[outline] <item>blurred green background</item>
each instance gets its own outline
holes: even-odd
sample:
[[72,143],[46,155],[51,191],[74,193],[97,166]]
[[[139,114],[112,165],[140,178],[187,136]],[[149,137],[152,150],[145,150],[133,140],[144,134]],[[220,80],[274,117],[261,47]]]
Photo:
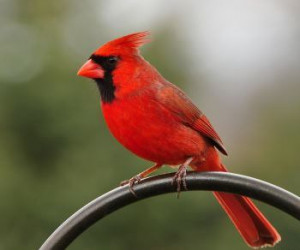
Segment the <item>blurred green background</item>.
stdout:
[[[260,178],[299,194],[300,183],[299,162],[300,134],[300,1],[269,0],[263,1],[214,0],[198,1],[142,1],[134,0],[122,1],[70,0],[50,1],[28,0],[0,0],[0,7],[0,178],[0,249],[37,249],[56,227],[75,211],[91,200],[117,186],[122,181],[149,167],[151,163],[139,159],[120,146],[108,131],[99,108],[99,94],[93,82],[76,76],[77,70],[98,46],[114,38],[137,31],[151,30],[153,41],[142,49],[142,54],[169,80],[183,88],[208,116],[223,139],[230,155],[224,161],[231,171]],[[174,194],[149,199],[127,207],[107,217],[83,234],[71,245],[69,249],[109,249],[113,250],[130,249],[172,250],[181,249],[248,249],[233,226],[211,194],[206,192],[183,193],[178,201]],[[257,202],[260,207],[282,235],[282,242],[274,249],[291,250],[299,249],[300,226],[298,221],[278,210]],[[159,173],[170,171],[166,166]]]

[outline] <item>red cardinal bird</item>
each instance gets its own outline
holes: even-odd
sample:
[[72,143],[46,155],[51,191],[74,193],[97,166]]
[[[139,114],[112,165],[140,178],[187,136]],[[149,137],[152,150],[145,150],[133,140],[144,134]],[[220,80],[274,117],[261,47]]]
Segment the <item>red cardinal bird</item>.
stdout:
[[[181,181],[185,176],[188,165],[195,171],[228,171],[219,159],[218,151],[226,155],[227,153],[220,138],[205,115],[195,106],[185,93],[162,77],[158,71],[139,54],[139,47],[148,42],[148,32],[141,32],[132,34],[110,41],[95,51],[87,62],[78,70],[78,75],[94,79],[100,91],[101,99],[101,105],[104,117],[111,132],[120,143],[135,154],[147,160],[155,162],[154,166],[142,172],[128,181],[130,187],[165,164],[170,165],[179,165],[175,178],[179,187]],[[215,196],[236,227],[239,232],[249,246],[254,247],[273,246],[282,239],[277,231],[257,208],[251,200],[242,196],[220,192],[214,192]]]

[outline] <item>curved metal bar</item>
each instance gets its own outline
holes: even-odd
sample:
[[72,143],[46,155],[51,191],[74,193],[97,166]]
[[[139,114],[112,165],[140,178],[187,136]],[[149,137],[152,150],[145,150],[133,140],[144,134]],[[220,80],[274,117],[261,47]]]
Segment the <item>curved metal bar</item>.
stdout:
[[[176,186],[172,184],[172,181],[173,173],[147,178],[140,183],[134,186],[136,197],[129,191],[128,185],[116,188],[95,199],[80,209],[59,226],[42,245],[40,250],[59,249],[64,249],[78,236],[97,221],[120,208],[139,200],[158,195],[167,193],[176,192]],[[259,200],[273,206],[294,217],[300,221],[300,197],[279,187],[263,181],[246,176],[231,173],[217,172],[189,172],[186,177],[186,181],[188,190],[193,190],[220,191],[238,194]]]

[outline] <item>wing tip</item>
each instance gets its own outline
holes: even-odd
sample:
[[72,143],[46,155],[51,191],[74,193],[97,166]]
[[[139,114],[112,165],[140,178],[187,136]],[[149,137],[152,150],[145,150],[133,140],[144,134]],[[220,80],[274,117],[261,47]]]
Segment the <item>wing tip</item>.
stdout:
[[215,145],[218,150],[223,154],[226,156],[228,156],[228,153],[226,149],[223,145],[222,142],[218,141],[215,141]]

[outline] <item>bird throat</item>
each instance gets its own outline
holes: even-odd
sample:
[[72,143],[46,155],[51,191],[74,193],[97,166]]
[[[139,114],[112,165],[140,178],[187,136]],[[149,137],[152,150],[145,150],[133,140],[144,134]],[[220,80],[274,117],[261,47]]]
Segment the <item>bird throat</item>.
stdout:
[[112,72],[106,71],[103,79],[95,79],[96,82],[99,90],[100,92],[101,99],[103,103],[111,103],[114,101],[115,97],[115,87],[113,83]]

